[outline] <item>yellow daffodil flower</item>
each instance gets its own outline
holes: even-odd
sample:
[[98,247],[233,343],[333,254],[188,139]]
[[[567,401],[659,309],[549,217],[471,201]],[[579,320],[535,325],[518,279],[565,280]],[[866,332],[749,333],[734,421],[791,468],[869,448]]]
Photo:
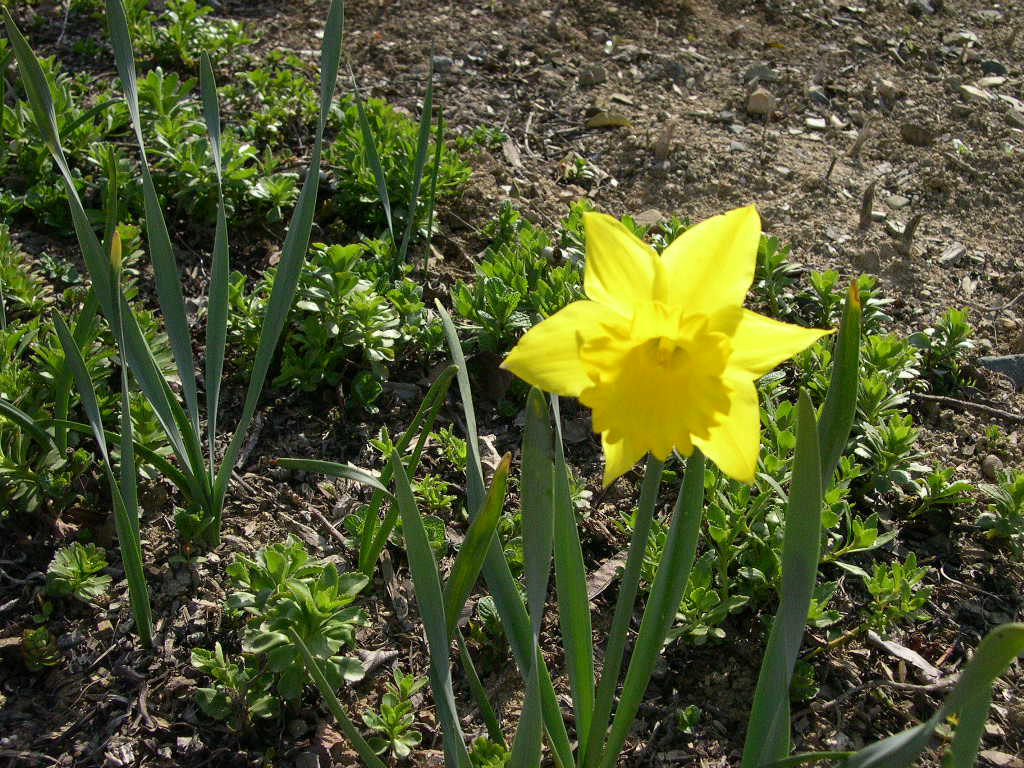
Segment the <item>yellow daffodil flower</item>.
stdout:
[[604,486],[628,471],[647,451],[664,461],[674,449],[688,457],[696,446],[729,476],[745,483],[753,482],[759,449],[760,423],[755,380],[828,332],[779,322],[742,307],[753,278],[761,228],[757,210],[752,205],[710,218],[689,229],[659,255],[610,215],[584,214],[586,245],[584,288],[589,300],[575,301],[527,332],[501,365],[530,384],[555,394],[576,397],[592,410],[594,431],[601,434],[606,460]]

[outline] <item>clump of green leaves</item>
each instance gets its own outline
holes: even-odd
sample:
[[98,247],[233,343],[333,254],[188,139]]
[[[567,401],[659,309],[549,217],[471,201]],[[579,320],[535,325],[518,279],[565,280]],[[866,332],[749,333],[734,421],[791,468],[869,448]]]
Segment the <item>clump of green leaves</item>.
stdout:
[[236,589],[227,600],[227,607],[245,614],[245,628],[242,644],[243,654],[266,655],[267,670],[275,677],[274,692],[287,702],[298,698],[307,679],[301,655],[286,633],[293,630],[311,650],[333,686],[339,687],[343,681],[361,679],[364,670],[357,659],[340,655],[342,650],[354,644],[356,628],[366,621],[363,611],[352,604],[368,580],[362,574],[340,573],[331,561],[311,559],[299,540],[289,537],[286,541],[260,549],[252,559],[238,554],[227,570],[230,582]]
[[482,124],[477,126],[466,135],[459,135],[454,138],[455,147],[462,152],[471,152],[478,149],[494,150],[501,147],[508,137],[500,128],[490,125]]
[[45,667],[58,665],[62,659],[56,639],[46,626],[42,626],[37,628],[25,630],[22,636],[21,645],[22,658],[28,670],[33,672],[38,671]]
[[469,755],[473,768],[507,768],[511,760],[511,753],[505,745],[492,741],[484,736],[474,740]]
[[107,591],[112,577],[101,573],[108,565],[103,549],[93,544],[83,544],[75,542],[58,550],[47,569],[46,580],[46,590],[49,595],[56,597],[72,596],[84,602],[91,602]]
[[246,731],[258,721],[278,717],[281,709],[281,699],[274,691],[275,676],[264,660],[243,657],[238,663],[228,660],[219,642],[212,651],[205,649],[193,649],[190,664],[213,679],[213,686],[197,688],[196,699],[203,712],[214,719],[225,720],[235,731]]
[[[785,314],[784,310],[793,297],[791,287],[802,268],[789,260],[791,245],[782,245],[778,238],[761,235],[755,265],[754,285],[766,300],[772,316],[781,317]],[[841,298],[835,308],[843,306]]]
[[915,515],[925,514],[939,507],[956,505],[970,502],[972,487],[970,483],[960,480],[954,480],[953,475],[954,471],[952,467],[935,466],[923,479],[918,482],[918,500],[915,505],[914,511]]
[[382,696],[379,711],[366,710],[362,714],[362,718],[367,727],[376,734],[368,738],[368,742],[376,754],[390,753],[398,759],[406,759],[422,740],[422,733],[413,727],[415,723],[415,707],[411,697],[426,685],[428,678],[405,674],[400,670],[395,668],[393,678],[395,682],[387,684],[387,690]]
[[[34,265],[15,247],[6,228],[0,227],[0,283],[3,287],[4,322],[0,324],[0,398],[33,423],[46,428],[34,429],[11,417],[17,414],[9,411],[0,414],[0,517],[14,511],[31,514],[43,510],[55,517],[83,494],[80,480],[94,459],[76,432],[48,425],[51,419],[74,416],[81,400],[75,387],[62,388],[61,381],[65,371],[65,356],[49,312],[59,312],[70,319],[72,326],[91,325],[81,333],[82,351],[85,367],[96,388],[99,408],[104,418],[115,419],[120,410],[120,398],[109,382],[116,356],[112,333],[94,326],[81,289],[73,288],[56,297]],[[129,401],[138,443],[159,454],[167,453],[167,439],[154,422],[153,411],[137,394]],[[162,371],[169,373],[168,345],[153,313],[139,312],[140,325],[155,354]],[[141,252],[131,249],[125,260],[130,273]],[[138,288],[129,284],[125,294],[134,296]],[[139,467],[148,476],[152,469],[147,463]],[[124,228],[126,242],[131,243],[130,228]]]
[[455,314],[470,326],[473,341],[478,348],[493,352],[503,352],[509,349],[521,333],[539,319],[549,316],[574,300],[582,298],[582,263],[570,261],[560,264],[555,263],[553,241],[544,231],[527,220],[510,204],[506,202],[495,219],[484,228],[484,235],[492,239],[478,267],[476,280],[470,285],[459,280],[451,291]]
[[970,337],[974,328],[967,322],[968,313],[967,309],[950,309],[941,316],[935,325],[911,336],[909,341],[921,350],[923,370],[937,392],[953,392],[971,382],[964,369],[965,358],[975,346]]
[[268,52],[258,68],[237,73],[239,80],[222,88],[223,97],[232,109],[248,117],[238,128],[246,139],[276,152],[285,148],[289,134],[298,129],[307,129],[314,125],[319,109],[315,68],[294,54],[278,49]]
[[[442,332],[433,313],[424,306],[421,286],[402,276],[395,281],[383,263],[394,263],[394,253],[381,241],[367,241],[346,246],[314,244],[300,273],[295,304],[281,338],[281,369],[272,384],[310,392],[323,386],[342,386],[357,406],[369,409],[382,392],[389,366],[403,349],[417,348],[421,355],[439,347]],[[272,291],[277,270],[268,268],[262,279],[247,293],[243,275],[234,273],[229,292],[229,335],[246,358],[252,358],[258,345],[260,321]]]
[[866,581],[866,586],[871,597],[867,620],[868,625],[880,632],[887,633],[900,624],[929,618],[924,609],[933,589],[920,584],[931,569],[925,566],[918,566],[916,555],[911,551],[903,563],[876,564],[870,577]]
[[[337,137],[325,150],[325,165],[338,171],[334,177],[335,191],[330,203],[331,212],[351,230],[375,237],[386,229],[387,223],[372,162],[369,158],[355,97],[347,95],[340,98],[337,113],[339,121]],[[416,165],[419,131],[416,121],[379,99],[366,99],[363,105],[390,201],[403,201],[402,207],[392,208],[395,232],[404,230],[408,213],[403,203],[411,199],[413,189],[417,182]],[[428,215],[437,200],[457,192],[469,178],[471,170],[458,153],[442,143],[439,155],[433,137],[428,145],[422,179],[431,179],[435,171],[434,157],[439,157],[434,201],[429,199],[430,185],[420,186],[413,231],[425,234]]]
[[981,489],[991,502],[978,519],[978,524],[991,538],[1007,542],[1018,556],[1024,553],[1024,471],[1007,471],[1001,473],[996,484],[981,485]]
[[454,469],[459,472],[465,472],[468,459],[468,448],[465,440],[456,435],[452,426],[446,426],[430,433],[430,439],[439,445],[443,456]]
[[204,712],[213,718],[227,720],[235,729],[244,730],[259,720],[278,716],[282,703],[296,700],[308,680],[300,652],[287,635],[293,630],[311,650],[332,686],[338,687],[345,681],[361,680],[364,670],[359,660],[341,654],[354,643],[356,628],[366,621],[362,610],[352,604],[367,582],[365,575],[340,573],[332,562],[310,558],[300,541],[291,536],[283,542],[263,547],[251,558],[238,554],[227,570],[230,582],[236,590],[227,598],[227,609],[240,613],[244,622],[240,659],[232,662],[218,643],[213,650],[197,649],[192,656],[192,664],[213,678],[213,686],[198,690],[197,700]]
[[125,5],[131,33],[140,54],[151,56],[156,62],[167,66],[191,68],[197,64],[199,55],[205,51],[214,59],[220,59],[236,53],[238,49],[252,42],[242,24],[233,20],[211,18],[213,7],[195,0],[168,0],[165,10],[159,15],[147,10],[147,0],[126,0]]
[[911,414],[891,416],[882,426],[866,425],[860,444],[855,449],[855,455],[866,462],[866,477],[873,490],[880,492],[900,490],[908,494],[915,493],[918,489],[916,477],[930,470],[920,461],[925,455],[916,448],[918,431],[914,426]]

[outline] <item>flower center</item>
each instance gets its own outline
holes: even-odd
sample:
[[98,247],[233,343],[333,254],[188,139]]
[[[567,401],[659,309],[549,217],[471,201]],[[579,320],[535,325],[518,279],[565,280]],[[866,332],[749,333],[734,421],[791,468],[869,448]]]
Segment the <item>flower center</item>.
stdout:
[[657,341],[657,347],[656,356],[658,364],[663,367],[669,365],[672,361],[673,355],[677,350],[681,351],[677,344],[676,340],[671,339],[664,337],[659,337]]
[[652,303],[638,307],[629,330],[608,327],[605,334],[580,341],[579,357],[594,385],[581,392],[580,401],[593,410],[593,425],[596,432],[607,432],[608,441],[642,440],[658,458],[665,459],[674,447],[686,455],[692,451],[692,437],[707,439],[712,428],[730,410],[730,390],[723,377],[732,350],[728,335],[711,329],[708,317],[701,315],[687,315],[678,308]]

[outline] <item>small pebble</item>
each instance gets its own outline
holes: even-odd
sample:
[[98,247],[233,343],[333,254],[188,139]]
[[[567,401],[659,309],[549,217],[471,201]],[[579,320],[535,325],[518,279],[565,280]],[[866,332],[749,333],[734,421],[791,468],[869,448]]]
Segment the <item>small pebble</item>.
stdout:
[[964,84],[959,87],[960,94],[963,99],[970,102],[983,103],[991,101],[993,96],[985,90],[970,85]]
[[776,109],[776,100],[772,93],[763,87],[759,87],[750,94],[747,101],[746,109],[749,114],[759,116],[770,115]]
[[1007,67],[998,61],[992,60],[982,60],[979,65],[982,71],[987,75],[1000,76],[1004,76],[1008,74]]
[[984,457],[981,464],[981,470],[984,477],[992,482],[997,481],[999,472],[1003,469],[1003,462],[999,457],[993,454],[989,454]]

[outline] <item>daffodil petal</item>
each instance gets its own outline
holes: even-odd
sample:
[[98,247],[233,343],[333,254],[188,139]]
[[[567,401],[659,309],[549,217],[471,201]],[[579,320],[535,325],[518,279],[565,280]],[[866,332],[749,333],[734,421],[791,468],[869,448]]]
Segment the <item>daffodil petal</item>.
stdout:
[[586,244],[584,289],[590,299],[612,307],[624,316],[630,317],[634,306],[643,302],[649,302],[653,297],[656,272],[660,267],[658,256],[650,246],[640,240],[616,219],[608,215],[590,212],[583,216]]
[[761,229],[760,218],[754,205],[709,218],[690,228],[669,245],[662,253],[662,271],[656,291],[659,299],[669,304],[684,307],[688,312],[710,315],[725,307],[742,305],[753,279]]
[[577,301],[569,305],[527,331],[503,362],[501,366],[533,386],[561,395],[576,397],[585,388],[592,384],[579,358],[579,337],[586,338],[593,333],[604,333],[601,323],[613,325],[625,324],[625,320],[607,307],[592,301]]
[[820,338],[833,331],[798,326],[781,322],[745,309],[731,340],[733,349],[729,364],[729,368],[742,370],[756,378],[766,373],[780,363],[808,347]]
[[614,443],[609,443],[605,432],[602,436],[602,441],[605,458],[605,466],[603,484],[606,488],[619,477],[627,472],[645,455],[646,451],[642,446],[628,439],[624,439]]
[[751,484],[754,480],[760,446],[760,416],[757,391],[753,381],[744,376],[734,376],[727,379],[731,390],[731,406],[727,415],[720,417],[720,421],[712,427],[707,438],[693,437],[693,443],[728,476],[741,482]]

